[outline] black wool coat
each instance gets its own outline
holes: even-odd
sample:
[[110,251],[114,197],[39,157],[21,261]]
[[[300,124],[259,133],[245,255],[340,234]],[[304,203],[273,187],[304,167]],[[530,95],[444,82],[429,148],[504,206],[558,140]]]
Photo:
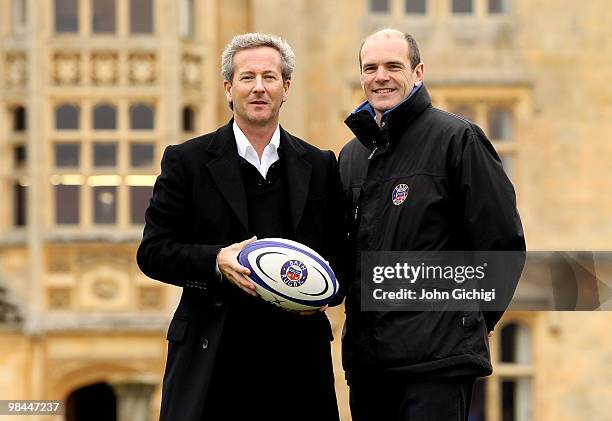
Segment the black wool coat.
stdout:
[[[149,277],[184,288],[181,299],[168,330],[169,347],[163,389],[161,420],[188,421],[206,419],[205,408],[206,396],[214,386],[210,381],[227,315],[234,310],[228,293],[229,283],[215,273],[216,256],[221,248],[250,237],[246,197],[231,121],[216,131],[174,146],[167,147],[162,160],[162,171],[155,184],[151,201],[146,213],[143,238],[137,254],[138,267]],[[343,215],[343,195],[334,154],[329,151],[322,151],[281,129],[280,145],[288,184],[287,205],[290,209],[294,239],[312,248],[332,263],[334,269],[339,268],[338,252],[342,249]],[[312,317],[318,318],[316,335],[324,340],[328,347],[332,337],[328,319],[322,313]],[[324,357],[330,377],[320,380],[334,389],[330,358]]]

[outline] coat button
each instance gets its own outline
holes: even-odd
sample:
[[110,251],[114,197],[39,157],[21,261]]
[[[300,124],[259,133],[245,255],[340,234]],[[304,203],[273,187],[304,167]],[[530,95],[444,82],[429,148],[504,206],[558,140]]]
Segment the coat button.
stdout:
[[202,342],[202,347],[203,349],[207,349],[209,345],[209,343],[208,339],[204,339]]
[[220,300],[216,301],[212,304],[216,307],[221,307],[223,304],[224,303]]

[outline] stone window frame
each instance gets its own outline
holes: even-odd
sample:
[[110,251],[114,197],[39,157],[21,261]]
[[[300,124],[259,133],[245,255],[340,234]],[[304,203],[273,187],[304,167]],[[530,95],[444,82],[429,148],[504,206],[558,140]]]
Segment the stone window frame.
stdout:
[[10,125],[13,133],[22,133],[27,131],[28,125],[28,115],[26,106],[22,104],[15,104],[10,107],[10,113],[11,121]]
[[463,105],[471,106],[475,111],[475,122],[489,137],[489,112],[497,107],[501,107],[510,111],[512,116],[512,139],[507,140],[493,139],[489,138],[492,144],[502,159],[510,160],[510,165],[506,164],[507,173],[517,190],[520,177],[519,161],[520,159],[521,145],[524,141],[520,125],[528,118],[531,101],[530,87],[517,83],[506,83],[502,84],[490,83],[485,84],[455,83],[430,83],[428,88],[432,97],[432,102],[435,107],[452,112],[457,107]]
[[195,0],[180,0],[179,9],[179,29],[180,37],[184,39],[193,39],[197,37],[198,25],[197,14],[198,2]]
[[[502,19],[506,16],[512,15],[516,9],[510,0],[501,0],[503,10],[499,12],[492,11],[490,0],[472,0],[471,12],[453,12],[453,2],[456,0],[425,0],[425,13],[415,13],[407,12],[407,2],[412,0],[388,0],[388,6],[385,11],[372,11],[372,3],[370,0],[366,2],[364,7],[366,16],[376,19],[374,20],[392,18],[407,18],[413,20],[420,21],[425,18],[440,17],[459,21],[466,20],[487,18],[488,19]],[[415,32],[415,28],[408,31],[409,33]]]
[[491,0],[471,0],[471,12],[453,12],[454,0],[425,0],[425,13],[417,13],[407,12],[407,2],[412,0],[387,0],[387,10],[372,11],[372,0],[367,0],[364,7],[366,16],[381,17],[405,17],[416,18],[435,15],[446,16],[451,19],[490,18],[507,16],[513,14],[516,7],[513,5],[511,0],[501,0],[501,11],[492,11]]
[[436,3],[437,0],[425,0],[425,13],[415,13],[407,11],[407,2],[412,0],[388,0],[387,9],[383,11],[373,11],[371,1],[366,2],[366,15],[375,19],[401,18],[401,17],[419,20],[423,19],[431,15],[433,9],[439,7]]
[[[484,392],[484,414],[486,420],[503,420],[502,405],[503,394],[502,385],[504,381],[526,380],[530,386],[524,389],[522,395],[517,397],[518,405],[531,412],[531,417],[517,416],[516,420],[532,419],[534,404],[533,387],[537,371],[536,367],[537,363],[535,351],[536,347],[534,343],[536,327],[536,315],[528,312],[508,311],[496,326],[494,334],[489,340],[492,364],[494,369],[491,375],[478,381],[483,382]],[[528,351],[531,357],[529,361],[522,363],[501,361],[502,330],[511,324],[518,324],[527,330],[529,337],[528,343],[522,345],[528,347]]]
[[55,13],[55,0],[41,0],[48,2],[49,11],[48,15],[49,29],[50,36],[54,38],[79,37],[83,36],[88,37],[100,38],[109,37],[134,38],[155,37],[159,27],[159,15],[158,10],[160,1],[155,0],[151,0],[152,6],[152,13],[151,32],[131,32],[130,12],[132,0],[115,0],[115,28],[114,32],[94,32],[93,25],[93,0],[76,0],[77,4],[77,30],[73,32],[60,32],[56,31]]
[[[492,12],[490,4],[491,0],[471,0],[472,4],[472,8],[471,12],[453,12],[453,4],[454,0],[437,0],[446,2],[445,8],[445,12],[454,19],[487,18],[504,17],[512,14],[514,9],[511,4],[511,0],[501,0],[508,4],[503,12]],[[429,0],[435,2],[436,0]]]
[[58,30],[58,24],[56,12],[57,10],[57,2],[62,0],[50,0],[50,11],[49,15],[51,20],[50,28],[52,32],[55,36],[73,36],[78,34],[83,31],[83,25],[85,22],[82,18],[84,11],[84,2],[77,0],[72,0],[76,8],[75,12],[76,18],[76,28],[74,31],[70,30]]
[[492,10],[494,5],[492,3],[493,0],[487,0],[487,13],[491,15],[506,15],[512,13],[513,9],[512,0],[499,0],[499,5],[501,9],[501,10],[498,11]]
[[366,4],[368,14],[386,14],[390,13],[393,8],[393,0],[385,0],[386,2],[386,9],[382,10],[373,10],[376,5],[375,4],[377,0],[368,0]]
[[[131,222],[130,186],[153,186],[158,171],[157,167],[160,157],[159,100],[153,97],[132,97],[112,98],[99,96],[81,99],[69,98],[54,98],[49,101],[49,112],[53,119],[55,107],[65,103],[77,104],[81,111],[81,121],[79,130],[57,130],[53,120],[49,126],[49,140],[48,150],[49,162],[48,172],[50,181],[48,190],[50,209],[47,216],[47,224],[51,229],[63,232],[106,231],[110,228],[120,230],[141,229],[143,224]],[[59,183],[80,185],[79,224],[57,224],[54,185]],[[99,186],[116,186],[116,222],[109,224],[95,224],[94,219],[94,189]],[[77,142],[80,146],[80,160],[78,167],[56,167],[53,157],[55,145],[63,142]],[[155,119],[154,130],[130,130],[130,107],[136,104],[147,104],[153,106]],[[117,142],[117,165],[113,167],[95,167],[93,160],[93,145],[98,142]],[[94,130],[93,125],[93,109],[101,105],[113,105],[117,111],[117,127],[113,130]],[[148,166],[132,167],[130,163],[130,147],[131,143],[152,143],[154,147],[153,161]]]
[[[112,0],[115,2],[114,7],[114,30],[110,31],[95,31],[94,28],[95,15],[94,12],[94,2],[97,0],[88,0],[88,5],[89,11],[88,15],[89,19],[89,28],[92,35],[99,36],[113,36],[117,33],[118,29],[118,25],[120,22],[118,14],[119,12],[119,4],[123,0]],[[106,2],[111,0],[102,0]]]
[[[27,121],[27,105],[18,101],[9,101],[5,103],[0,102],[2,107],[0,118],[0,154],[0,162],[2,170],[0,170],[0,202],[3,198],[7,209],[0,221],[0,232],[6,230],[10,231],[23,232],[28,224],[28,187],[30,183],[28,159],[28,132],[27,123],[23,130],[14,130],[15,111],[21,109],[26,113],[25,117]],[[25,160],[19,165],[16,161],[16,148],[25,148]],[[24,195],[23,212],[18,214],[17,194]]]
[[134,31],[134,28],[132,28],[132,20],[131,16],[132,6],[133,2],[142,0],[124,0],[126,3],[126,9],[127,23],[126,33],[132,36],[140,37],[143,36],[151,36],[155,34],[157,29],[156,18],[157,14],[156,9],[158,1],[154,0],[144,0],[150,2],[151,12],[151,32],[146,32]]
[[17,36],[22,36],[27,34],[28,18],[28,0],[11,0],[10,6],[11,12],[11,31],[12,35]]
[[[489,139],[498,153],[504,165],[507,175],[511,177],[513,170],[511,162],[514,160],[516,153],[516,143],[514,139],[507,139],[501,140],[492,138],[489,126],[489,116],[493,110],[502,109],[510,113],[512,119],[514,122],[514,105],[510,102],[505,103],[494,100],[480,99],[468,100],[451,101],[448,105],[447,111],[469,120],[476,124],[482,129]],[[474,115],[467,116],[457,112],[458,108],[467,108],[473,111]],[[512,132],[516,132],[513,124]],[[504,164],[509,161],[510,165]]]
[[[183,133],[194,134],[198,132],[198,108],[196,104],[190,103],[185,103],[181,108],[181,130]],[[188,129],[189,123],[190,123],[191,129]],[[188,118],[188,113],[190,115]],[[190,121],[187,120],[190,118]]]
[[410,2],[415,1],[413,0],[403,0],[402,9],[403,7],[403,13],[406,15],[414,17],[425,16],[429,14],[432,7],[432,3],[436,0],[422,0],[424,3],[424,13],[413,12],[409,12],[407,9]]

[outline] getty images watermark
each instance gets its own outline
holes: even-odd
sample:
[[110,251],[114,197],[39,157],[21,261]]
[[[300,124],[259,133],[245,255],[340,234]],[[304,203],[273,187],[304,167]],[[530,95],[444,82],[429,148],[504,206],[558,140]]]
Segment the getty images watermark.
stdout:
[[[373,298],[379,300],[448,300],[452,299],[461,300],[479,300],[490,301],[495,300],[495,288],[466,289],[458,286],[468,281],[485,279],[487,263],[476,266],[446,266],[421,263],[416,265],[405,262],[401,263],[396,262],[394,266],[375,266],[372,271],[372,281],[376,284],[380,284],[387,280],[396,280],[411,286],[419,282],[426,286],[419,288],[400,288],[396,290],[387,291],[381,286],[373,290]],[[455,282],[458,287],[451,290],[440,290],[435,287],[431,288],[425,281],[433,280],[445,280]]]
[[612,289],[609,280],[612,276],[612,252],[531,252],[499,251],[493,252],[471,251],[455,251],[451,252],[364,252],[361,256],[361,299],[363,311],[449,311],[470,310],[498,311],[507,309],[532,310],[612,310]]

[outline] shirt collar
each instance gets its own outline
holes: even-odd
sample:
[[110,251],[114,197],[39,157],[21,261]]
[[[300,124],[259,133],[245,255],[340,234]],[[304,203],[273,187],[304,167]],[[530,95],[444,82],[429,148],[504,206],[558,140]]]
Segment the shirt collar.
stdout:
[[[237,147],[238,153],[241,157],[246,159],[247,152],[249,148],[255,151],[252,145],[246,136],[234,120],[233,125],[232,125]],[[274,150],[278,150],[280,143],[280,131],[278,123],[269,143],[266,148],[270,147]]]
[[[423,85],[421,82],[419,85],[413,87],[409,95],[403,100],[390,109],[384,112],[382,115],[383,119],[389,113],[412,97]],[[352,115],[364,110],[368,111],[374,119],[376,115],[374,110],[370,103],[366,100],[359,105],[353,112]]]

